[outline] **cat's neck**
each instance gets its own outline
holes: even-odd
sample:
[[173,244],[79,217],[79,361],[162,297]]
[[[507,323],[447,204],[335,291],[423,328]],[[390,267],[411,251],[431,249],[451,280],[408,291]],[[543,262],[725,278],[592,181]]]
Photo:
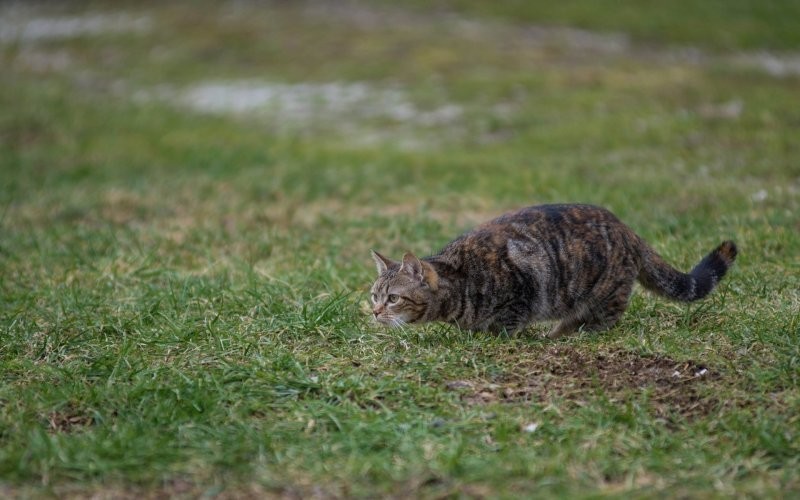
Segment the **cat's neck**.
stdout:
[[436,292],[434,301],[431,303],[426,315],[426,321],[437,321],[452,322],[456,319],[455,314],[459,309],[460,296],[464,289],[463,278],[453,267],[432,257],[424,259],[428,261],[437,273],[438,277],[438,287]]

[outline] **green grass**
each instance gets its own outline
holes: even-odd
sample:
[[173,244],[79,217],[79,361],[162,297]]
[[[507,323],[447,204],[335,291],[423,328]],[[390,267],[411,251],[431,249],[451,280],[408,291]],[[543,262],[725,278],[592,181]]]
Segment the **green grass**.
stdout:
[[[517,27],[498,22],[523,4],[505,1],[492,11],[461,1],[480,28],[461,29],[445,16],[352,8],[339,12],[285,4],[240,4],[238,9],[188,3],[127,4],[127,14],[148,16],[151,31],[0,44],[0,297],[0,494],[21,496],[280,495],[361,497],[388,496],[788,496],[800,492],[800,151],[796,138],[800,115],[798,77],[776,78],[717,59],[700,63],[620,54],[590,55],[569,46],[520,42]],[[536,203],[585,201],[609,207],[679,267],[688,268],[724,238],[736,239],[741,257],[716,293],[701,304],[678,306],[638,290],[620,326],[604,334],[553,342],[540,339],[544,326],[513,340],[440,326],[386,331],[369,322],[364,306],[374,272],[370,247],[396,257],[406,250],[431,254],[462,231],[507,209]],[[649,389],[560,391],[475,404],[471,390],[447,388],[455,380],[498,393],[553,355],[553,348],[573,349],[590,359],[618,351],[702,363],[715,375],[695,388],[707,410],[687,417],[680,405],[660,416]],[[431,124],[354,111],[292,120],[266,112],[238,116],[197,113],[180,106],[181,91],[198,82],[229,80],[295,83],[362,82],[377,90],[395,91],[422,113],[457,105],[459,118]],[[600,4],[561,3],[521,19],[641,32],[660,17],[626,15],[615,25],[589,21]],[[719,33],[733,33],[732,47],[760,46],[727,17],[711,17],[702,29],[661,41],[728,47]],[[112,11],[112,4],[42,6],[33,16]],[[741,4],[781,26],[791,18],[780,9]],[[777,28],[766,47],[796,47],[795,34]],[[680,19],[686,14],[671,5],[664,18]],[[539,425],[533,434],[520,430],[532,421]]]
[[[484,2],[480,0],[447,0],[435,3],[439,11],[482,16],[513,22],[567,26],[626,33],[638,41],[648,43],[672,43],[686,45],[698,45],[715,49],[770,49],[793,50],[800,46],[800,37],[794,20],[800,15],[800,4],[783,0],[768,0],[760,2],[749,0],[677,0],[666,6],[661,2],[650,0],[569,0],[558,2],[511,0],[500,2]],[[417,0],[408,3],[422,9],[430,9],[430,2]]]

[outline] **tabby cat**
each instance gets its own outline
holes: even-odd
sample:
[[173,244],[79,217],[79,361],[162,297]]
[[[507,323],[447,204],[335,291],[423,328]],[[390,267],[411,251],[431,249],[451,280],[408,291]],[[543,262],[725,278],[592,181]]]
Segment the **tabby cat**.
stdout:
[[673,300],[688,302],[702,299],[717,285],[736,258],[737,248],[733,241],[725,241],[703,259],[687,275],[671,267],[641,238],[606,209],[588,205],[567,204],[534,206],[505,214],[464,234],[450,243],[438,254],[421,259],[407,252],[401,261],[394,261],[372,251],[379,275],[372,288],[373,315],[378,322],[392,326],[442,321],[470,330],[517,333],[534,321],[559,320],[548,334],[552,339],[577,331],[597,331],[611,328],[626,310],[635,279],[648,289]]

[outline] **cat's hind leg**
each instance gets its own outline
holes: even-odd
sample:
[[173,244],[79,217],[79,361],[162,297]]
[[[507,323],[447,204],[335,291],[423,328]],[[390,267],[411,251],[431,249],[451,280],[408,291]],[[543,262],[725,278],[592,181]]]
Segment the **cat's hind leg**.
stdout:
[[633,286],[633,280],[617,281],[610,287],[611,293],[602,300],[592,304],[584,310],[566,317],[553,327],[546,336],[551,339],[556,339],[578,331],[594,332],[607,330],[614,326],[627,308]]
[[616,324],[627,308],[633,286],[633,281],[616,284],[611,294],[603,301],[595,305],[591,308],[589,317],[583,326],[583,331],[602,331],[610,329]]
[[582,318],[568,318],[560,320],[547,334],[548,339],[556,339],[575,333],[586,321]]
[[555,324],[547,334],[548,339],[557,339],[577,332],[590,318],[590,313],[588,308],[582,307],[579,309],[572,312],[567,316],[562,318],[557,324]]

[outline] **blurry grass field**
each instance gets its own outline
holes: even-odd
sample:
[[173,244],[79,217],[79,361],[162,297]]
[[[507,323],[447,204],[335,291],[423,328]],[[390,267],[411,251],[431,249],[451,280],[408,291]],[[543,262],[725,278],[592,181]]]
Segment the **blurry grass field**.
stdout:
[[[623,496],[781,496],[800,491],[800,75],[759,67],[757,49],[798,50],[797,30],[784,29],[794,2],[739,3],[733,14],[706,17],[707,30],[684,24],[679,3],[656,18],[647,6],[625,1],[622,22],[594,13],[597,3],[562,2],[563,9],[514,2],[451,2],[449,10],[347,2],[91,3],[0,4],[0,416],[0,495],[123,497],[184,496],[416,497]],[[608,206],[678,267],[687,269],[724,238],[736,239],[741,257],[716,294],[691,307],[670,303],[638,290],[620,325],[607,333],[555,342],[540,339],[544,325],[517,339],[470,334],[439,325],[388,332],[370,323],[364,306],[374,273],[369,248],[397,257],[405,250],[431,254],[463,230],[513,207],[571,200]],[[619,35],[540,27],[548,22],[632,33],[633,43]],[[676,382],[659,379],[655,369],[678,373]]]

